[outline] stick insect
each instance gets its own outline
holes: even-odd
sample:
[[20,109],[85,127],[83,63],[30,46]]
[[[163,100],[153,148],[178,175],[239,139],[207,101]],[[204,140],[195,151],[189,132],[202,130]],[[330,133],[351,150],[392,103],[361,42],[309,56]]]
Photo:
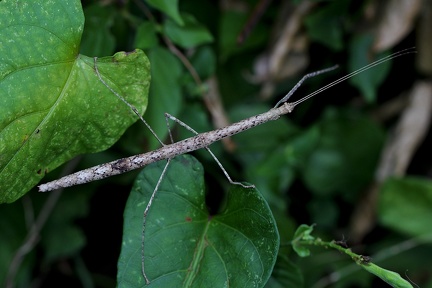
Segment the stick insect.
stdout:
[[[270,110],[261,114],[256,115],[222,128],[200,134],[190,127],[173,116],[166,113],[165,116],[167,123],[171,144],[167,145],[160,140],[152,129],[140,114],[136,108],[129,103],[106,83],[100,74],[97,67],[97,58],[95,58],[95,72],[101,82],[136,114],[156,138],[162,147],[156,150],[141,154],[120,159],[83,170],[51,182],[46,183],[39,186],[39,192],[45,192],[64,187],[68,187],[102,179],[130,171],[161,160],[167,160],[166,163],[144,211],[142,241],[142,273],[147,283],[151,283],[146,275],[144,264],[144,233],[147,215],[164,176],[171,161],[175,156],[187,153],[198,149],[205,148],[215,160],[231,184],[241,185],[246,188],[253,187],[232,180],[220,162],[208,147],[211,144],[222,139],[239,133],[272,120],[276,120],[286,114],[291,113],[297,105],[322,92],[356,75],[392,59],[406,54],[415,53],[415,48],[408,48],[392,54],[367,65],[344,76],[332,82],[302,98],[294,102],[287,102],[293,94],[302,84],[306,79],[334,70],[337,66],[332,67],[307,74]],[[169,120],[172,120],[197,135],[178,142],[174,142],[169,126]]]
[[[375,61],[336,80],[294,102],[287,102],[292,95],[302,84],[307,79],[335,69],[337,66],[306,74],[273,108],[266,112],[248,118],[232,124],[228,126],[211,131],[198,134],[197,132],[176,118],[166,113],[166,118],[173,120],[197,135],[192,137],[167,145],[162,142],[148,124],[139,113],[137,109],[130,104],[120,95],[109,86],[105,82],[97,70],[96,59],[95,60],[95,70],[101,82],[115,95],[127,105],[142,121],[156,138],[163,147],[149,152],[128,157],[102,164],[80,171],[50,182],[43,184],[39,186],[39,192],[46,192],[58,189],[91,182],[127,172],[164,159],[171,159],[176,156],[207,147],[211,144],[224,138],[229,137],[270,121],[277,120],[282,116],[292,112],[297,105],[330,88],[356,75],[392,59],[408,54],[416,52],[414,48],[407,48]],[[238,184],[240,183],[232,181],[228,176],[230,183]],[[171,131],[169,134],[172,142]]]

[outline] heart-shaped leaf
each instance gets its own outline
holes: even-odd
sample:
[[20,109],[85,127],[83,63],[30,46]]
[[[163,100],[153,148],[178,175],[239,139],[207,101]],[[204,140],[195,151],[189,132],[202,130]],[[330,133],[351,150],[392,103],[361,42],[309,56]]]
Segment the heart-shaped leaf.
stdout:
[[[149,287],[263,287],[268,279],[275,263],[279,246],[279,238],[275,221],[267,204],[256,189],[246,189],[239,186],[233,186],[229,190],[225,208],[217,215],[211,217],[206,210],[203,173],[202,165],[192,156],[182,155],[172,160],[147,216],[144,238],[144,258],[146,275],[150,282]],[[118,264],[118,287],[143,287],[145,283],[142,271],[142,244],[143,212],[166,162],[159,162],[146,167],[137,178],[126,206],[122,250]]]
[[[0,202],[13,202],[37,184],[45,174],[79,154],[101,151],[112,145],[137,118],[123,102],[119,99],[100,81],[95,69],[94,59],[78,54],[84,19],[80,1],[15,1],[0,1]],[[97,66],[101,76],[107,84],[143,113],[147,105],[147,96],[150,78],[148,60],[142,51],[137,50],[131,53],[120,52],[111,57],[102,58],[97,61]]]

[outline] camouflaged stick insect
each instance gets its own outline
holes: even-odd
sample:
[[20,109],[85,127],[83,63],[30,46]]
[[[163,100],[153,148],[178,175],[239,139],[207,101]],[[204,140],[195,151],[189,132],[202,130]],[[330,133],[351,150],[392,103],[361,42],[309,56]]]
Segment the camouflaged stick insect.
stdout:
[[[144,211],[143,219],[141,249],[142,269],[142,273],[147,284],[151,283],[145,272],[144,257],[146,219],[152,203],[172,158],[178,155],[202,148],[206,148],[215,160],[231,184],[241,185],[246,188],[255,186],[247,186],[239,182],[234,182],[230,177],[220,162],[208,147],[212,143],[222,139],[236,134],[272,120],[276,120],[281,116],[286,114],[292,112],[295,106],[316,95],[345,80],[396,57],[415,52],[414,48],[410,48],[395,53],[378,60],[343,77],[294,102],[290,103],[286,102],[305,80],[311,77],[334,70],[337,66],[332,67],[305,75],[273,108],[266,112],[243,120],[226,127],[200,134],[184,123],[173,116],[166,113],[165,116],[171,142],[173,142],[169,145],[165,145],[157,136],[135,107],[129,103],[106,83],[101,76],[97,67],[97,58],[95,58],[95,71],[101,82],[134,112],[148,128],[162,146],[162,147],[156,150],[146,153],[124,158],[83,170],[57,180],[38,186],[41,192],[48,191],[63,187],[67,187],[102,179],[111,176],[123,173],[131,170],[136,169],[151,163],[166,159],[166,163]],[[169,118],[197,135],[175,143],[174,143],[171,132],[169,128]]]
[[[130,171],[155,162],[166,159],[171,159],[175,156],[203,148],[208,149],[209,144],[249,129],[256,126],[269,121],[278,119],[280,116],[291,112],[294,107],[291,103],[284,103],[282,107],[272,109],[267,112],[251,117],[223,128],[208,132],[199,134],[181,141],[167,145],[162,142],[136,109],[106,83],[100,75],[96,65],[95,70],[101,81],[105,86],[121,100],[130,107],[132,111],[140,117],[141,121],[146,125],[162,146],[161,148],[153,151],[117,160],[80,171],[51,182],[46,183],[39,186],[39,192],[45,192],[57,189],[63,187],[68,187],[102,179]],[[182,126],[196,133],[195,131],[182,122],[167,113],[165,118],[169,118],[177,122]],[[222,168],[230,183],[244,185],[240,183],[232,181],[224,169]],[[310,77],[318,74],[322,71],[318,71],[305,76]],[[216,160],[219,166],[221,166],[220,162]]]
[[[286,102],[299,86],[308,78],[327,72],[336,68],[336,66],[305,75],[294,87],[291,91],[278,102],[275,107],[266,112],[248,118],[232,124],[228,126],[211,131],[202,133],[192,137],[167,145],[163,144],[150,127],[134,107],[104,82],[95,65],[95,70],[103,84],[105,85],[118,97],[136,113],[162,145],[159,149],[98,165],[41,185],[39,187],[39,192],[45,192],[57,189],[86,183],[102,179],[127,172],[164,159],[170,159],[176,156],[196,150],[207,147],[211,144],[222,139],[239,133],[272,120],[277,120],[282,116],[291,112],[297,105],[322,92],[356,75],[385,62],[400,56],[416,52],[414,48],[408,48],[392,54],[367,65],[338,79],[295,102]],[[231,183],[237,183],[229,179]]]

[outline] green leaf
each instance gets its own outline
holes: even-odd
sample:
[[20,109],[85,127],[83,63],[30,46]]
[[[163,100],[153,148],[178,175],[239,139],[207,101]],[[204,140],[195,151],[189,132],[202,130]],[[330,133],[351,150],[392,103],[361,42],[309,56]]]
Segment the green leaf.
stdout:
[[115,44],[115,39],[110,30],[114,22],[115,11],[112,6],[103,6],[99,4],[94,4],[89,6],[84,10],[85,18],[86,19],[81,43],[80,52],[81,54],[95,56],[106,56],[110,55],[114,52]]
[[362,268],[375,275],[380,278],[388,284],[396,288],[412,288],[413,286],[406,280],[401,277],[398,273],[388,270],[382,268],[372,263],[367,263],[359,265],[362,267]]
[[202,79],[206,79],[210,77],[215,74],[217,62],[216,55],[212,48],[208,45],[204,46],[198,48],[190,60],[195,69],[201,78]]
[[286,159],[283,157],[284,153],[283,147],[272,151],[272,153],[267,157],[263,157],[261,161],[251,159],[246,171],[247,177],[250,181],[255,181],[254,184],[259,187],[261,192],[272,209],[273,213],[278,210],[283,214],[283,218],[286,218],[285,212],[287,208],[287,204],[285,200],[285,192],[294,179],[294,170],[288,165]]
[[310,255],[310,250],[299,242],[303,240],[313,240],[315,239],[311,234],[313,230],[314,225],[310,226],[305,224],[303,224],[299,226],[294,234],[292,242],[292,246],[294,251],[301,257],[306,257]]
[[380,192],[378,216],[381,224],[385,226],[414,237],[424,237],[430,241],[432,233],[430,219],[432,219],[432,180],[411,177],[400,179],[389,179],[383,186]]
[[[0,283],[5,283],[8,272],[11,267],[11,262],[14,257],[16,252],[20,247],[26,237],[28,230],[28,224],[25,218],[26,212],[24,210],[25,206],[22,201],[18,201],[11,204],[4,204],[0,205],[0,229],[1,233],[0,240]],[[15,287],[27,287],[31,286],[33,266],[36,259],[36,251],[33,250],[29,252],[24,259],[23,263],[19,267],[19,269],[14,281]]]
[[[73,256],[77,253],[84,247],[86,243],[86,239],[82,230],[76,227],[69,225],[65,226],[60,226],[55,230],[49,231],[52,233],[47,233],[43,240],[44,248],[46,252],[44,261],[51,262],[57,259],[65,258]],[[59,241],[60,238],[63,241]]]
[[341,16],[347,13],[348,8],[350,1],[336,1],[332,2],[323,8],[321,9],[316,9],[316,12],[306,17],[305,21],[305,25],[308,31],[308,35],[314,40],[321,43],[330,48],[336,51],[342,50],[344,47],[343,30],[343,26],[341,22]]
[[180,25],[168,18],[164,23],[163,30],[166,35],[172,40],[172,42],[184,48],[191,48],[203,44],[209,43],[213,41],[213,37],[205,26],[204,26],[197,21],[194,16],[187,14],[182,14],[182,18],[184,19],[184,25]]
[[[378,87],[384,80],[390,71],[392,61],[386,61],[378,66],[363,72],[348,80],[351,84],[359,89],[368,103],[372,103],[376,101]],[[353,71],[365,66],[378,59],[388,56],[389,52],[380,53],[379,55],[375,55],[372,60],[370,56],[370,50],[374,40],[374,36],[367,34],[354,37],[351,41],[349,47],[350,56],[349,59],[349,70]]]
[[41,242],[46,252],[45,252],[43,261],[46,264],[62,258],[70,257],[76,255],[84,246],[86,242],[86,238],[83,231],[76,224],[77,219],[82,218],[88,215],[90,202],[91,192],[86,189],[81,188],[80,190],[72,193],[65,193],[58,201],[46,223],[42,232]]
[[248,50],[264,45],[266,40],[269,35],[268,31],[269,27],[266,27],[259,23],[255,26],[253,31],[242,45],[238,45],[237,38],[246,23],[247,23],[248,15],[243,12],[228,10],[222,13],[219,21],[218,34],[219,53],[220,59],[224,60],[233,55],[239,53],[243,53]]
[[[266,202],[256,189],[246,189],[239,186],[232,186],[227,195],[226,207],[217,215],[209,215],[206,209],[204,187],[203,168],[196,159],[188,155],[181,155],[172,160],[147,216],[144,243],[145,272],[152,283],[147,287],[243,287],[247,282],[247,287],[263,287],[269,277],[275,263],[279,246],[279,238],[274,219]],[[122,250],[118,264],[118,287],[143,287],[145,283],[141,270],[141,254],[143,219],[143,212],[165,164],[161,161],[145,168],[137,179],[126,204]]]
[[317,148],[320,142],[321,133],[320,128],[317,124],[308,129],[304,130],[293,137],[290,137],[290,141],[286,145],[284,156],[284,160],[289,163],[294,167],[303,167],[307,161],[309,157]]
[[[95,152],[105,149],[112,145],[137,118],[124,103],[102,84],[95,72],[94,59],[78,54],[79,45],[84,21],[80,1],[53,1],[49,2],[31,1],[1,1],[0,6],[0,128],[0,202],[13,202],[33,187],[47,173],[79,154]],[[98,68],[105,82],[123,96],[143,114],[146,107],[149,82],[149,61],[141,50],[130,53],[120,52],[111,57],[98,59]]]
[[154,47],[158,44],[157,31],[154,23],[153,23],[149,21],[145,21],[139,25],[137,29],[137,33],[135,37],[135,42],[134,46],[140,49],[146,49]]
[[372,178],[384,139],[383,131],[374,122],[351,111],[344,111],[331,109],[327,109],[323,119],[317,124],[317,128],[320,134],[318,143],[315,149],[309,156],[305,163],[301,168],[303,180],[309,189],[317,194],[326,196],[339,193],[346,197],[355,198],[356,193],[366,186]]
[[179,25],[184,25],[184,21],[180,15],[178,8],[178,0],[146,0],[147,3],[154,8],[159,10],[166,14],[167,15],[172,19]]
[[[145,117],[146,120],[160,138],[164,140],[168,133],[164,113],[168,113],[176,117],[177,117],[182,107],[182,91],[180,82],[183,70],[180,61],[172,54],[164,48],[159,47],[155,47],[148,52],[148,55],[152,64],[151,68],[152,82],[150,89],[150,98],[148,110]],[[146,128],[145,133],[149,142],[149,148],[152,150],[158,148],[160,144]]]
[[272,288],[300,287],[304,287],[304,282],[303,275],[299,267],[290,261],[289,258],[284,255],[279,255],[276,262],[272,275],[265,287]]
[[[284,154],[283,147],[279,147],[271,152],[268,157],[264,157],[260,160],[251,158],[250,162],[246,166],[245,177],[259,188],[261,193],[268,203],[272,211],[274,217],[277,223],[278,229],[281,239],[289,239],[293,234],[297,226],[294,220],[286,214],[288,207],[288,203],[286,195],[286,191],[294,179],[294,170],[289,165],[283,156]],[[284,253],[280,251],[279,253]]]
[[340,213],[340,208],[334,200],[326,197],[323,198],[319,197],[311,199],[307,206],[310,217],[312,222],[316,224],[321,228],[325,227],[326,228],[331,229],[331,227],[335,227],[339,219]]

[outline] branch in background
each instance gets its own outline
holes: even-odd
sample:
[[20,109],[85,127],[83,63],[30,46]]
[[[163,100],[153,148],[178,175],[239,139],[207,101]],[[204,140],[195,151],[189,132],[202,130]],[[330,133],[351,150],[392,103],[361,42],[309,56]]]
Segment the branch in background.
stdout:
[[295,38],[298,37],[302,25],[303,19],[307,14],[315,5],[315,3],[307,0],[301,2],[290,15],[289,19],[284,21],[284,25],[275,43],[268,54],[267,74],[260,93],[262,99],[268,99],[273,94],[275,87],[275,79],[278,79],[281,72],[284,68],[284,65],[287,61],[289,53],[292,52],[294,46],[297,45]]
[[242,30],[239,34],[237,38],[237,43],[240,45],[244,43],[244,42],[249,36],[251,32],[255,27],[258,22],[261,18],[263,14],[272,0],[260,0],[256,5],[252,13],[248,19]]
[[[34,223],[30,225],[28,233],[23,243],[17,250],[11,262],[6,278],[6,288],[12,288],[16,286],[14,282],[17,273],[25,257],[36,245],[40,239],[40,233],[46,222],[48,218],[52,212],[63,191],[63,187],[51,193],[42,208],[39,215]],[[61,173],[62,176],[70,174],[76,167],[80,161],[81,157],[76,157],[65,166]],[[25,202],[22,204],[29,206]],[[26,219],[30,219],[27,216]]]
[[[201,96],[207,109],[210,113],[212,117],[213,124],[215,128],[221,128],[229,125],[231,121],[229,121],[226,113],[223,107],[218,90],[212,91],[211,90],[207,93],[202,92]],[[193,78],[195,83],[198,87],[202,87],[203,83],[200,77],[195,69],[188,59],[172,42],[167,36],[163,35],[162,34],[162,38],[168,48],[183,64]],[[155,18],[145,4],[138,0],[134,0],[135,4],[139,7],[150,21],[155,22]],[[227,151],[231,152],[235,149],[235,145],[231,138],[226,138],[221,141]],[[211,78],[209,88],[213,88],[217,89],[217,87],[213,81],[216,81]],[[201,88],[200,91],[204,91]]]
[[[221,128],[229,125],[230,123],[227,116],[225,111],[218,91],[215,76],[209,80],[209,91],[206,93],[202,92],[202,96],[205,105],[210,113],[212,117],[213,123],[215,128]],[[169,38],[163,35],[163,39],[170,51],[179,58],[179,59],[190,73],[195,82],[198,87],[202,87],[203,85],[202,81],[195,69],[188,59],[172,42]],[[231,152],[235,149],[235,145],[231,138],[230,137],[222,139],[222,142],[225,147],[227,151]],[[212,88],[217,90],[211,90]]]
[[379,193],[382,183],[388,178],[392,176],[401,176],[405,175],[407,169],[417,149],[422,142],[426,135],[431,123],[432,105],[432,83],[430,82],[417,82],[412,89],[409,96],[409,102],[402,114],[393,132],[388,139],[381,155],[381,159],[376,172],[375,182],[369,189],[357,207],[353,214],[351,224],[351,236],[354,241],[359,241],[372,229],[375,224],[376,212]]

